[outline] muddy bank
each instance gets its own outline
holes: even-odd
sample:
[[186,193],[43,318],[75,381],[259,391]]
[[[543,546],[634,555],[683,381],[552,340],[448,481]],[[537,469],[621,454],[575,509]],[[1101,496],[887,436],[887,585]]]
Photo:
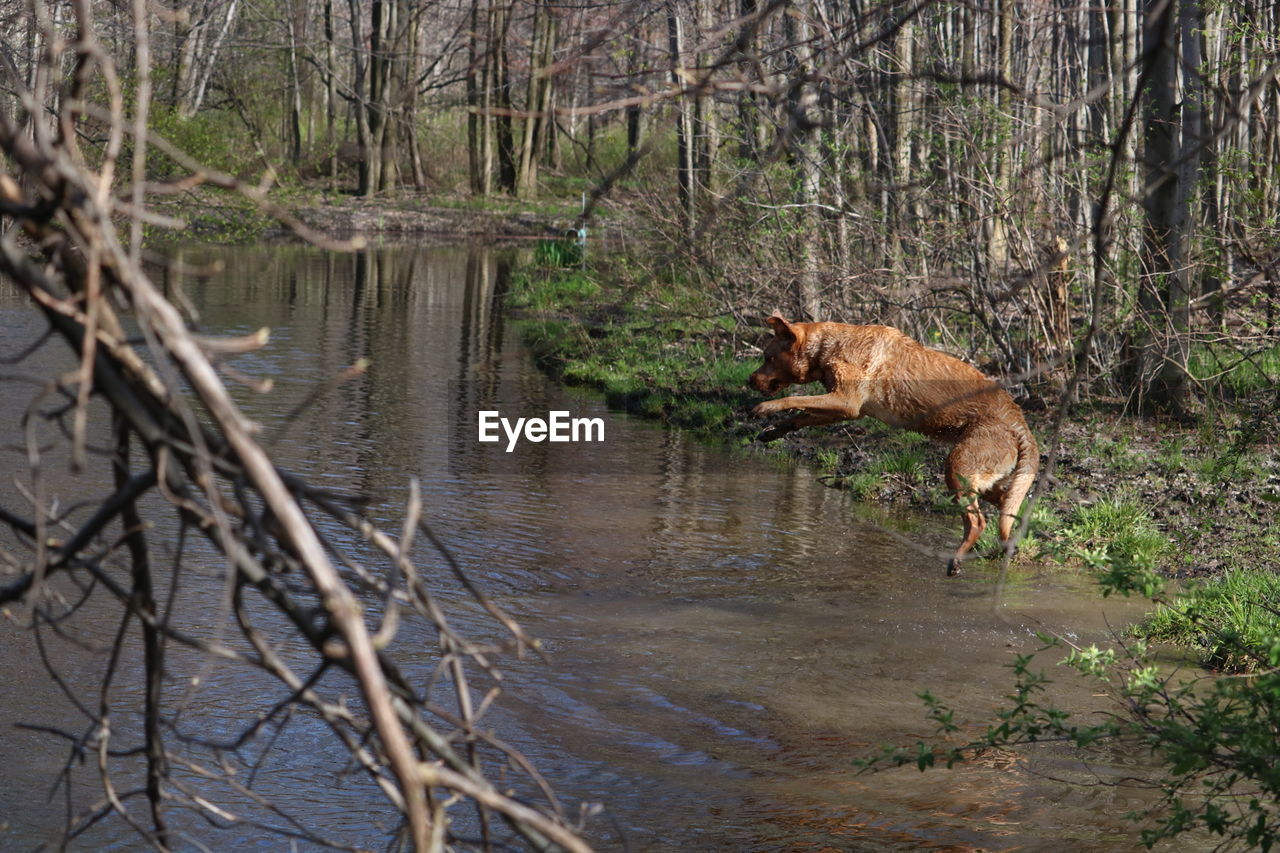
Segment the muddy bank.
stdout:
[[[365,198],[346,193],[331,193],[318,188],[284,189],[272,194],[270,207],[308,229],[333,238],[405,238],[422,236],[460,241],[475,238],[489,243],[563,237],[576,226],[580,202],[559,200],[523,202],[499,197],[481,200],[403,192],[394,198]],[[149,232],[150,239],[163,243],[192,238],[220,244],[257,242],[266,239],[297,237],[290,228],[267,208],[239,194],[207,188],[199,188],[154,202],[152,208],[182,225],[176,228],[154,227]],[[593,238],[606,236],[608,223],[594,223]]]
[[559,237],[574,226],[574,210],[566,207],[559,208],[508,210],[497,207],[483,207],[470,202],[443,203],[438,198],[414,197],[389,200],[359,198],[351,196],[334,196],[322,199],[320,203],[293,208],[293,214],[306,226],[334,236],[387,234],[398,235],[416,234],[458,237],[509,238],[513,239]]

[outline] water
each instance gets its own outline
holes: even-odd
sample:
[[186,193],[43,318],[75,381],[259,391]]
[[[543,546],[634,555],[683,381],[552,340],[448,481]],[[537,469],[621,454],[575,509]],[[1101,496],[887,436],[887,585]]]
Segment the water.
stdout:
[[[855,505],[802,468],[691,442],[683,435],[606,411],[596,398],[558,389],[535,370],[502,315],[504,253],[444,247],[387,248],[344,257],[295,248],[184,252],[187,264],[219,259],[227,270],[210,279],[171,275],[169,285],[187,292],[209,334],[240,334],[270,326],[271,345],[232,363],[244,375],[274,381],[269,394],[242,387],[236,395],[283,465],[333,489],[370,495],[372,515],[397,530],[412,477],[420,478],[427,518],[473,579],[543,642],[550,660],[504,658],[505,689],[484,722],[531,758],[570,812],[598,803],[586,834],[601,850],[750,851],[1136,849],[1125,813],[1149,802],[1142,790],[1114,783],[1142,770],[1142,756],[1120,751],[1086,767],[1060,745],[990,755],[954,771],[855,774],[850,762],[887,742],[909,745],[933,733],[918,694],[928,689],[980,724],[1010,690],[1012,658],[1038,648],[1035,630],[1052,630],[1087,645],[1135,615],[1131,604],[1098,598],[1088,581],[1062,568],[1022,564],[1001,584],[995,567],[974,561],[959,579],[947,579],[938,554],[955,545],[959,521],[892,515]],[[18,720],[81,733],[86,723],[44,673],[27,633],[11,623],[0,629],[8,674],[0,684],[1,848],[29,849],[57,838],[67,804],[55,782],[69,750],[46,731],[10,728]],[[229,754],[250,769],[252,785],[300,820],[352,845],[381,848],[395,817],[360,775],[351,772],[324,725],[300,717],[267,743]],[[175,649],[167,683],[175,748],[192,763],[213,760],[208,741],[228,742],[282,696],[272,683],[248,670]],[[605,420],[604,443],[474,452],[474,413],[481,406],[524,417],[559,409]],[[83,649],[45,633],[70,690],[92,706],[99,694],[105,649],[117,627],[113,608],[91,604],[64,627]],[[175,616],[206,638],[233,635],[220,562],[194,543],[189,547]],[[8,468],[22,482],[26,456],[19,421],[36,389],[18,378],[69,364],[56,341],[5,373],[0,422]],[[217,832],[193,814],[178,813],[173,823],[217,849],[289,850],[289,842],[245,824]],[[462,596],[429,548],[417,553],[463,631],[483,639],[503,637]],[[43,324],[12,290],[0,288],[0,347],[9,355],[38,336]],[[72,849],[135,849],[142,845],[117,821],[106,821],[72,843]],[[136,728],[136,654],[111,689],[124,735]],[[1106,709],[1088,686],[1056,671],[1053,694],[1072,707]],[[71,804],[81,809],[101,797],[90,757],[72,773]],[[68,479],[65,460],[49,450],[46,487],[67,501],[87,488]],[[366,356],[369,370],[315,397],[314,389]],[[4,507],[23,508],[19,487],[7,480],[0,488]],[[429,673],[433,638],[424,632],[420,664]],[[0,547],[19,551],[6,529]],[[178,774],[195,785],[196,768]]]

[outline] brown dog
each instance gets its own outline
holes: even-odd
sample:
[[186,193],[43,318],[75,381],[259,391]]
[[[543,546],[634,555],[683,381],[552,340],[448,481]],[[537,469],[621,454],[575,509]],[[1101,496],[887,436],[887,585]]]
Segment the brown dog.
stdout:
[[768,395],[793,384],[821,382],[829,393],[813,396],[790,396],[759,403],[752,412],[757,417],[797,408],[801,413],[760,433],[759,440],[770,441],[796,429],[868,416],[953,445],[945,466],[945,481],[964,510],[964,539],[948,564],[948,575],[958,575],[961,563],[987,524],[977,501],[980,496],[999,508],[998,535],[1008,550],[1017,513],[1037,474],[1039,451],[1021,410],[1007,392],[970,365],[950,355],[927,348],[896,329],[877,325],[859,326],[829,322],[791,323],[775,313],[766,320],[775,333],[764,352],[764,364],[750,376],[749,385]]

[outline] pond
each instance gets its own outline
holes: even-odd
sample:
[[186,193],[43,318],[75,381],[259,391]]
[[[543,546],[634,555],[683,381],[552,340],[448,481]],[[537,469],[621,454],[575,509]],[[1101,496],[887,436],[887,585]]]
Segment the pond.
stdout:
[[[955,545],[956,519],[897,515],[865,507],[818,483],[814,471],[748,452],[699,444],[674,431],[608,411],[594,396],[559,389],[534,367],[501,307],[511,251],[447,246],[385,247],[350,255],[266,246],[182,253],[186,264],[218,259],[226,269],[210,278],[173,274],[169,286],[184,288],[208,334],[243,334],[268,325],[270,346],[233,362],[241,374],[274,380],[269,393],[243,388],[236,393],[282,464],[332,489],[371,496],[371,513],[396,530],[412,477],[420,479],[427,520],[475,582],[542,640],[549,659],[503,660],[504,692],[484,719],[498,736],[525,752],[570,810],[590,803],[587,837],[602,850],[753,851],[1135,849],[1134,828],[1123,815],[1150,802],[1140,788],[1115,784],[1142,771],[1143,756],[1121,752],[1086,767],[1059,745],[991,755],[952,771],[899,770],[860,777],[851,763],[883,743],[910,744],[934,733],[918,694],[927,689],[981,724],[1012,686],[1011,662],[1040,646],[1033,632],[1053,630],[1081,643],[1101,642],[1135,615],[1134,604],[1099,598],[1088,578],[1061,567],[1020,564],[1002,581],[995,565],[972,560],[962,577],[949,579],[937,554]],[[9,674],[0,685],[0,848],[28,849],[56,841],[67,812],[101,796],[91,766],[75,766],[70,798],[56,782],[69,750],[46,731],[13,725],[84,726],[41,665],[19,614],[0,629]],[[298,721],[263,747],[252,782],[295,817],[351,845],[383,848],[394,815],[349,767],[323,726]],[[257,704],[253,680],[229,665],[176,654],[169,675],[175,739],[216,739],[234,731]],[[540,419],[554,410],[601,421],[604,440],[561,446],[546,442],[476,449],[476,417],[481,409]],[[80,645],[49,638],[69,690],[92,704],[112,623],[95,624],[91,607],[66,628]],[[183,580],[187,614],[210,637],[229,631],[220,563],[210,555]],[[35,392],[13,370],[5,374],[0,420],[9,471],[26,467],[21,419]],[[189,815],[174,822],[218,849],[311,849],[245,824],[220,831]],[[8,285],[0,285],[0,354],[12,355],[37,338],[44,326]],[[498,635],[441,570],[439,592],[465,632]],[[140,842],[118,821],[105,821],[71,843],[71,849],[135,849]],[[1055,697],[1068,706],[1101,710],[1107,705],[1047,657]],[[71,364],[54,341],[23,363],[24,376]],[[370,361],[365,373],[318,395],[312,392],[362,357]],[[50,490],[79,490],[56,458],[47,461]],[[24,507],[17,475],[0,486],[2,505]]]

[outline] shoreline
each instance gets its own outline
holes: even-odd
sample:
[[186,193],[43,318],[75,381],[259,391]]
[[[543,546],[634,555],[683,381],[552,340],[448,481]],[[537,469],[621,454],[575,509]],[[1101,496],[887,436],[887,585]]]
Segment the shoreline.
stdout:
[[[182,225],[181,229],[152,225],[148,236],[160,242],[192,240],[223,244],[286,238],[305,239],[268,210],[273,209],[318,235],[332,239],[429,236],[438,238],[502,240],[516,241],[560,238],[577,224],[579,204],[562,200],[520,200],[498,197],[479,200],[428,193],[366,198],[342,192],[334,193],[312,187],[275,190],[265,206],[235,192],[202,187],[152,203],[153,210]],[[591,227],[597,240],[608,234],[610,223],[596,220]]]

